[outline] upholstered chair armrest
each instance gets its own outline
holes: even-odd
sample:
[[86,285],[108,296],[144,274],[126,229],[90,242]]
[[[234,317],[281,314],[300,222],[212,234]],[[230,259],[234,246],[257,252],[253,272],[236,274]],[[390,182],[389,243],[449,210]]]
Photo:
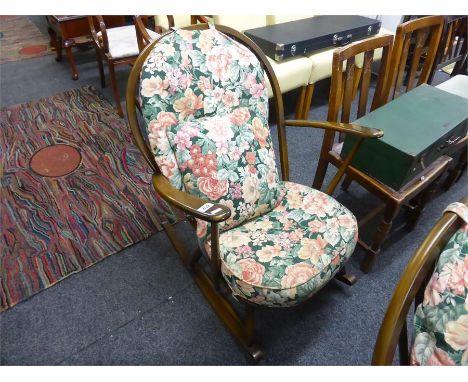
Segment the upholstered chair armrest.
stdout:
[[[153,184],[155,189],[164,200],[191,215],[202,220],[212,223],[218,223],[226,220],[230,217],[231,213],[230,209],[224,205],[212,203],[177,189],[162,175],[155,175],[153,177]],[[198,209],[208,203],[214,204],[209,210],[204,212]]]
[[363,138],[379,138],[384,135],[383,131],[378,129],[361,126],[356,124],[322,121],[300,120],[286,120],[285,123],[286,126],[300,126],[305,127],[318,128],[335,131],[335,132],[344,133],[357,136]]

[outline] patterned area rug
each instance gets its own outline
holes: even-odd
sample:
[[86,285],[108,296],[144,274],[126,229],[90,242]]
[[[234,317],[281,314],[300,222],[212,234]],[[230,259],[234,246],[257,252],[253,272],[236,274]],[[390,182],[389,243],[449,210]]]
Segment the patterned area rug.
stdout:
[[27,16],[0,16],[0,64],[47,55],[53,53],[50,46],[48,37],[41,33],[39,29],[31,22]]
[[155,233],[160,227],[158,219],[167,207],[156,195],[151,184],[150,169],[132,142],[129,130],[123,119],[119,118],[111,104],[93,87],[84,87],[32,102],[0,110],[0,167],[1,185],[0,192],[1,228],[0,243],[0,311],[8,308],[67,277]]

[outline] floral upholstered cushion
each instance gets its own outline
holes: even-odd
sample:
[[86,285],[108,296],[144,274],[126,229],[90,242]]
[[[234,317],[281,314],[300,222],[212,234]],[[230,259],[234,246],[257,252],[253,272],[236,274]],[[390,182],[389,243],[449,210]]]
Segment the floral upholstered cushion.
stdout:
[[[168,128],[167,135],[174,152],[186,191],[202,198],[226,205],[231,208],[231,217],[220,225],[221,230],[229,229],[247,220],[271,210],[278,204],[281,196],[273,149],[267,123],[264,119],[254,116],[246,109],[246,121],[237,121],[232,114],[221,116],[212,116],[184,122]],[[199,220],[197,232],[200,238],[204,237],[207,231],[207,223]]]
[[149,142],[155,156],[156,161],[162,172],[176,188],[182,189],[182,180],[175,156],[169,144],[166,133],[167,128],[176,126],[181,123],[209,116],[227,116],[237,126],[252,122],[256,116],[262,121],[268,120],[268,103],[263,69],[255,56],[249,49],[213,28],[205,30],[175,30],[162,37],[152,50],[142,68],[140,88],[140,102],[146,123]]
[[[354,215],[334,199],[321,192],[305,186],[284,181],[283,186],[286,193],[280,204],[273,210],[242,225],[224,232],[220,236],[220,255],[222,263],[222,273],[234,294],[253,303],[275,307],[284,307],[296,305],[309,298],[330,280],[349,258],[355,247],[358,235],[357,224]],[[206,242],[206,250],[210,253],[210,243]]]
[[[455,233],[449,241],[440,256],[430,281],[425,291],[423,302],[416,309],[414,320],[414,340],[411,356],[411,365],[468,365],[468,222]],[[446,209],[456,212],[467,221],[468,217],[468,209],[463,203],[454,203]]]

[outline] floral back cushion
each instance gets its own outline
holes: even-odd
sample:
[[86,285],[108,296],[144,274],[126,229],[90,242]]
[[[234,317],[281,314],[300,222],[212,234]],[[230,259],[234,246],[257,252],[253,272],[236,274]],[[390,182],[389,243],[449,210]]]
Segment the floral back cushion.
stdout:
[[140,101],[147,128],[148,139],[158,165],[163,173],[175,187],[182,189],[183,185],[175,156],[166,134],[168,128],[177,128],[182,123],[210,116],[227,116],[237,126],[252,122],[255,117],[265,122],[268,117],[268,102],[263,69],[254,54],[248,49],[212,27],[210,29],[189,31],[176,29],[167,34],[156,44],[142,68],[140,87]]
[[411,356],[411,365],[468,365],[468,207],[461,203],[454,203],[446,209],[458,213],[467,223],[452,236],[440,256],[429,283],[425,289],[424,300],[416,309],[414,320],[414,340]]
[[[272,144],[267,122],[264,118],[256,116],[254,112],[246,108],[242,113],[243,117],[239,120],[240,113],[233,112],[227,115],[206,117],[184,122],[168,128],[167,135],[174,152],[186,191],[199,197],[228,206],[231,210],[231,217],[220,226],[221,230],[234,227],[249,219],[272,210],[281,200],[283,193],[279,183]],[[199,220],[197,229],[200,239],[207,235],[207,224]]]

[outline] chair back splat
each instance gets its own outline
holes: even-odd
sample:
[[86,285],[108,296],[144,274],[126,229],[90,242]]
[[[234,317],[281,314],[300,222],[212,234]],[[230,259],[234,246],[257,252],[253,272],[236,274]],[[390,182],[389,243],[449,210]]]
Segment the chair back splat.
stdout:
[[388,84],[388,92],[390,99],[398,98],[402,91],[406,92],[424,83],[428,83],[431,75],[438,50],[444,24],[444,16],[429,16],[405,22],[397,27],[393,49]]

